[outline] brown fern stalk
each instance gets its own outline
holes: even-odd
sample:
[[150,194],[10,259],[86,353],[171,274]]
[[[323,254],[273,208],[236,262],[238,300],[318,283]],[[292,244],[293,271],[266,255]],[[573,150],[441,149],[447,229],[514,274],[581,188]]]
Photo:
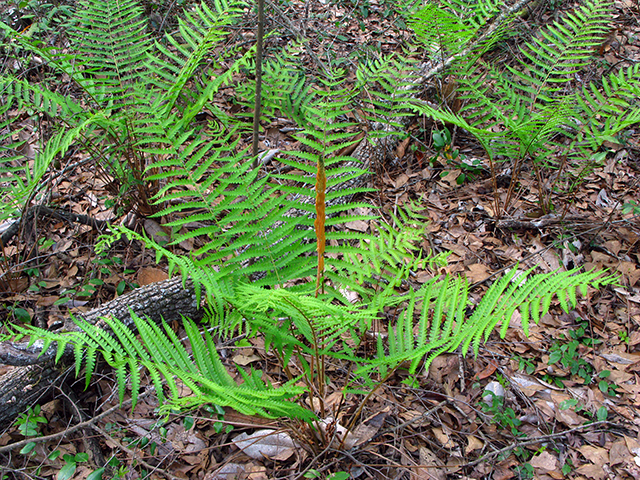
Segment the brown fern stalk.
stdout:
[[315,202],[316,212],[316,217],[314,224],[316,234],[317,242],[318,263],[315,296],[317,297],[322,287],[324,294],[323,284],[324,262],[325,245],[326,241],[325,234],[326,202],[325,196],[326,194],[326,175],[323,155],[319,155],[317,165],[316,183],[315,187],[316,191],[316,198]]

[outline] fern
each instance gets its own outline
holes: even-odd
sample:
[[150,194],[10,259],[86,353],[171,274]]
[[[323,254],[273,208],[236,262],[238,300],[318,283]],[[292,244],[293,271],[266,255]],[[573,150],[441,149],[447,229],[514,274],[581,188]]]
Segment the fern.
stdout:
[[[152,44],[138,4],[132,0],[117,3],[88,0],[80,2],[71,36],[70,54],[63,54],[9,29],[5,24],[3,28],[15,41],[17,46],[39,56],[57,72],[66,74],[83,94],[82,102],[11,76],[2,79],[0,86],[9,105],[28,105],[39,114],[48,116],[58,131],[78,129],[79,134],[68,142],[78,143],[94,157],[100,166],[121,184],[121,196],[130,196],[144,214],[150,211],[148,190],[157,189],[157,184],[143,182],[143,176],[155,153],[149,145],[158,140],[169,141],[176,150],[193,135],[200,136],[203,128],[192,125],[192,119],[206,105],[218,112],[211,101],[212,95],[244,64],[242,58],[223,75],[216,75],[216,81],[201,81],[210,77],[210,69],[218,68],[225,58],[220,55],[214,63],[206,56],[227,32],[223,29],[236,19],[240,13],[237,3],[217,2],[217,12],[204,5],[196,9],[180,23],[179,35],[167,37],[169,48],[157,42]],[[64,149],[49,149],[41,163],[46,170],[52,156],[64,154]],[[185,93],[187,84],[203,87]],[[201,68],[206,62],[209,68]]]
[[[418,36],[428,43],[438,41],[433,36],[437,32],[450,42],[442,45],[456,62],[448,66],[458,85],[458,97],[463,103],[462,109],[456,114],[414,101],[410,102],[421,112],[441,121],[452,123],[469,131],[482,143],[493,167],[493,160],[512,159],[514,172],[507,207],[524,160],[532,159],[538,180],[549,175],[540,172],[544,169],[559,169],[557,177],[566,170],[568,164],[576,165],[588,162],[605,139],[609,139],[639,120],[636,101],[639,83],[638,69],[631,68],[603,79],[602,87],[594,84],[584,88],[581,93],[566,93],[566,85],[592,61],[592,51],[601,43],[609,28],[610,3],[588,0],[578,8],[547,27],[520,48],[517,65],[499,68],[484,64],[474,56],[478,49],[469,39],[468,32],[475,32],[476,26],[470,19],[474,13],[465,8],[463,16],[445,7],[429,6],[414,24]],[[551,208],[543,185],[539,185],[540,201],[543,209]],[[427,19],[440,24],[438,29],[427,29],[424,24]],[[469,48],[457,48],[450,38],[461,38],[463,46],[468,44]],[[502,28],[491,33],[495,40],[506,31]]]
[[[461,278],[428,281],[419,291],[409,293],[404,297],[405,306],[396,324],[390,325],[387,346],[382,342],[382,336],[378,337],[377,358],[360,362],[362,366],[354,372],[370,390],[375,383],[370,373],[374,371],[383,377],[404,363],[409,362],[409,372],[414,373],[423,362],[426,370],[435,357],[445,352],[453,352],[460,348],[463,355],[471,349],[477,356],[481,342],[486,342],[497,325],[501,323],[500,334],[504,339],[513,314],[517,309],[521,315],[523,330],[528,335],[531,318],[537,323],[541,317],[548,312],[553,298],[557,298],[561,307],[565,312],[576,306],[576,289],[585,294],[588,286],[600,287],[616,281],[614,276],[605,276],[593,271],[581,273],[570,271],[535,275],[529,278],[532,271],[519,272],[515,269],[492,285],[484,295],[470,317],[466,318],[465,310],[468,305],[468,286],[466,280]],[[420,313],[416,312],[417,304],[421,304]],[[418,316],[418,323],[414,324],[414,316]],[[363,393],[358,388],[355,392]]]
[[[259,379],[259,373],[251,375],[250,385],[237,385],[223,365],[217,353],[215,343],[208,331],[203,335],[195,324],[186,318],[184,323],[193,355],[193,359],[171,328],[165,324],[161,328],[151,322],[132,315],[141,339],[134,337],[129,329],[116,319],[104,319],[111,329],[111,333],[80,320],[75,320],[82,332],[55,333],[33,327],[16,327],[19,332],[44,339],[46,349],[51,342],[58,342],[58,352],[70,345],[75,352],[86,352],[86,355],[75,354],[77,372],[84,366],[86,378],[90,378],[94,371],[97,353],[115,370],[121,402],[124,398],[129,377],[132,399],[132,408],[135,407],[141,386],[141,368],[146,367],[159,398],[164,399],[164,386],[169,392],[169,396],[163,404],[162,411],[167,413],[176,408],[185,408],[206,403],[228,406],[248,415],[258,414],[270,418],[282,416],[311,420],[313,415],[288,399],[302,394],[302,389],[289,382],[276,388],[264,385]],[[180,393],[185,386],[192,392],[187,397]]]
[[[586,54],[603,32],[607,9],[597,2],[587,2],[584,8],[548,29],[522,49],[534,66],[529,72],[524,64],[502,70],[478,64],[477,57],[507,30],[487,27],[503,4],[489,0],[473,3],[455,0],[449,7],[429,5],[416,16],[416,32],[429,47],[436,63],[453,54],[458,62],[449,70],[459,76],[460,94],[468,103],[458,114],[416,100],[416,63],[399,55],[370,60],[357,71],[355,85],[347,84],[345,72],[335,71],[323,78],[303,79],[293,46],[265,67],[265,115],[288,114],[298,125],[299,149],[284,153],[281,162],[297,173],[266,172],[251,168],[251,160],[238,141],[248,124],[216,107],[213,98],[242,68],[251,67],[253,51],[231,58],[228,67],[214,51],[240,13],[240,3],[214,2],[213,9],[204,4],[187,13],[176,32],[152,43],[141,22],[140,8],[131,0],[108,6],[101,0],[86,0],[78,13],[73,55],[62,55],[14,35],[28,51],[41,53],[60,72],[67,72],[84,93],[87,105],[11,77],[1,81],[8,97],[0,112],[6,115],[12,105],[32,105],[38,114],[65,119],[36,161],[31,180],[43,178],[51,161],[76,142],[87,145],[103,167],[122,177],[130,166],[137,175],[140,206],[149,206],[174,233],[166,246],[117,225],[98,247],[105,250],[122,235],[145,242],[185,278],[192,277],[198,289],[204,289],[218,336],[228,336],[239,330],[264,337],[266,349],[280,360],[289,379],[277,388],[264,382],[260,371],[239,371],[245,383],[238,385],[219,359],[213,335],[185,319],[188,347],[167,325],[159,326],[134,316],[139,338],[117,320],[107,319],[108,332],[78,320],[79,332],[53,333],[31,327],[19,327],[18,332],[42,340],[44,350],[56,343],[58,361],[67,351],[73,352],[77,374],[84,368],[88,384],[100,358],[114,368],[121,401],[129,387],[135,406],[145,369],[166,411],[209,403],[228,406],[247,414],[296,417],[311,423],[317,416],[299,401],[322,392],[326,384],[323,367],[326,357],[353,363],[356,375],[348,387],[354,393],[368,393],[407,361],[411,374],[443,352],[475,352],[498,326],[503,337],[517,308],[525,330],[557,301],[565,311],[577,302],[576,290],[613,283],[614,279],[593,273],[566,272],[528,277],[531,271],[517,278],[515,270],[494,284],[468,318],[468,286],[465,278],[435,278],[418,289],[399,294],[396,287],[433,259],[421,257],[422,219],[414,210],[400,211],[392,226],[380,222],[370,234],[328,230],[327,293],[315,299],[309,279],[314,272],[312,219],[316,165],[327,166],[327,227],[332,228],[353,220],[374,220],[374,216],[351,214],[353,208],[367,204],[353,201],[353,196],[366,191],[361,178],[369,174],[368,160],[341,154],[356,143],[363,123],[368,131],[364,141],[389,147],[401,133],[412,109],[463,127],[478,137],[491,159],[513,155],[518,163],[531,156],[540,163],[554,147],[556,132],[577,133],[572,148],[583,154],[637,119],[637,69],[604,80],[603,91],[594,87],[573,98],[558,89],[564,75],[578,72],[586,62]],[[375,358],[362,356],[362,342],[374,321],[391,306],[403,312],[390,323],[387,341],[378,335]],[[172,248],[187,239],[198,243],[190,255],[179,255]],[[620,120],[597,125],[598,113],[624,112]],[[208,126],[193,121],[204,108],[215,118]],[[252,85],[235,90],[245,96],[239,103],[251,104]],[[358,293],[362,301],[351,304],[345,298],[347,288]],[[358,104],[358,115],[345,114]],[[482,42],[472,42],[478,34],[484,35]]]
[[[186,349],[181,340],[167,325],[159,326],[134,316],[140,340],[118,320],[106,319],[110,332],[78,320],[79,332],[55,333],[33,327],[14,327],[20,334],[43,340],[43,351],[57,341],[58,360],[68,347],[73,349],[77,373],[84,366],[87,382],[92,377],[98,355],[115,369],[121,401],[129,387],[135,405],[142,384],[141,368],[145,367],[163,405],[162,411],[167,412],[172,408],[188,408],[207,403],[229,406],[245,414],[258,414],[268,417],[287,416],[312,421],[316,415],[298,403],[302,394],[314,395],[314,385],[322,385],[322,359],[327,357],[356,364],[355,377],[349,389],[352,393],[366,394],[406,362],[411,374],[421,367],[427,368],[438,354],[460,350],[465,355],[471,347],[477,356],[480,346],[501,322],[500,334],[503,338],[516,308],[520,311],[524,332],[528,333],[530,319],[536,321],[549,310],[553,298],[557,298],[562,309],[567,311],[577,305],[576,289],[585,294],[588,286],[600,287],[616,281],[612,276],[601,276],[599,272],[557,272],[529,277],[531,271],[519,272],[515,269],[490,287],[471,315],[467,318],[468,288],[466,280],[460,277],[431,280],[417,290],[398,296],[391,287],[382,291],[367,306],[331,303],[326,299],[285,289],[267,289],[251,285],[240,286],[227,298],[228,308],[246,319],[248,335],[264,335],[266,350],[275,352],[290,376],[289,381],[278,387],[265,385],[260,379],[260,372],[244,373],[245,385],[237,385],[223,365],[217,353],[216,343],[210,334],[185,318],[185,328],[190,348]],[[394,305],[402,305],[402,311],[397,320],[390,322],[386,343],[380,334],[377,338],[377,354],[375,358],[363,357],[357,347],[382,309]],[[192,392],[184,397],[182,388],[186,387]],[[295,386],[304,378],[306,387]],[[163,390],[165,385],[169,395],[165,400]]]

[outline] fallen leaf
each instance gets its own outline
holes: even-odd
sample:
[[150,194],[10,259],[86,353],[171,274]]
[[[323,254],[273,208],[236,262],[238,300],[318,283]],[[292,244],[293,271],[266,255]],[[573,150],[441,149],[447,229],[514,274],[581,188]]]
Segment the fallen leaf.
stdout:
[[543,470],[543,473],[554,471],[558,469],[558,459],[545,450],[545,451],[538,455],[532,458],[529,462],[534,468]]
[[590,445],[584,445],[578,448],[578,449],[584,457],[595,465],[599,466],[600,468],[604,465],[609,463],[609,455],[608,451],[604,448]]
[[490,274],[487,266],[479,263],[467,265],[466,270],[467,270],[466,275],[470,282],[474,283],[481,282],[488,278]]
[[247,455],[252,458],[258,460],[265,458],[272,460],[287,460],[294,452],[295,444],[292,439],[287,433],[269,429],[264,429],[256,431],[252,434],[243,433],[234,438],[232,442]]
[[480,449],[484,447],[484,443],[476,437],[472,435],[467,435],[468,444],[465,449],[465,454],[468,454],[476,450]]
[[448,432],[447,432],[442,428],[433,428],[432,431],[437,440],[441,443],[444,448],[452,449],[456,447],[455,442],[451,438]]
[[403,173],[398,176],[395,181],[395,187],[396,189],[402,187],[406,184],[409,179],[408,175],[407,175]]
[[352,436],[356,438],[355,445],[353,446],[359,446],[369,441],[381,428],[388,414],[388,408],[387,411],[377,413],[366,419],[351,432]]
[[362,232],[366,232],[369,228],[369,223],[362,220],[353,220],[355,221],[347,222],[344,224],[346,228],[357,231]]
[[253,354],[254,355],[247,355],[240,354],[233,356],[232,361],[237,364],[243,366],[245,366],[253,362],[261,360],[261,359],[262,358],[257,355]]
[[141,286],[143,286],[162,281],[168,279],[168,274],[162,270],[158,268],[150,267],[144,267],[138,271],[137,278],[137,283]]
[[446,472],[445,468],[436,468],[439,467],[444,467],[444,462],[430,450],[425,447],[420,447],[419,452],[419,461],[421,466],[411,470],[411,480],[446,480]]
[[610,467],[619,464],[623,464],[631,459],[631,454],[629,450],[626,445],[626,442],[622,439],[613,443],[609,451]]
[[40,296],[36,301],[36,305],[41,306],[50,306],[54,304],[61,297],[57,296]]

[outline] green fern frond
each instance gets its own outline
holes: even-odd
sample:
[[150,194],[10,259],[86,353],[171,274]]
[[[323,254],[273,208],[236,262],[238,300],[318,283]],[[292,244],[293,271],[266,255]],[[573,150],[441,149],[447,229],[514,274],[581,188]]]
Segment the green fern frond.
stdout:
[[[379,337],[377,358],[359,361],[360,367],[355,371],[356,375],[367,382],[373,382],[370,372],[375,371],[383,375],[406,362],[410,363],[409,372],[414,373],[422,361],[425,369],[440,353],[456,351],[461,346],[461,353],[466,354],[472,344],[474,355],[478,354],[481,341],[485,341],[501,322],[500,336],[504,337],[515,309],[520,310],[524,333],[529,333],[529,320],[533,318],[536,323],[549,309],[554,298],[558,300],[560,307],[566,311],[575,306],[577,301],[576,290],[586,293],[587,286],[598,287],[616,282],[615,276],[602,276],[601,272],[594,271],[578,273],[574,271],[558,272],[529,276],[532,271],[520,272],[514,269],[490,287],[469,318],[465,318],[465,311],[469,301],[467,279],[460,278],[439,280],[433,279],[416,292],[411,291],[402,297],[405,306],[397,321],[390,325],[387,347]],[[422,307],[416,325],[413,318],[416,307],[420,302]]]
[[582,108],[583,113],[581,119],[583,135],[579,135],[578,141],[584,136],[584,141],[592,150],[596,150],[605,140],[615,141],[614,136],[626,128],[640,122],[640,107],[637,100],[640,96],[640,65],[636,64],[620,71],[611,73],[608,77],[603,77],[601,87],[592,82],[582,88],[581,95],[577,95],[577,100]]
[[[84,365],[87,369],[95,367],[95,352],[102,356],[116,372],[120,402],[124,399],[128,383],[131,390],[133,408],[137,400],[141,384],[141,367],[147,367],[159,397],[164,398],[162,381],[167,384],[170,394],[161,411],[169,412],[172,408],[212,403],[233,408],[248,415],[259,414],[266,417],[288,416],[301,418],[308,421],[314,418],[313,414],[290,400],[304,392],[291,381],[277,389],[265,385],[254,374],[250,385],[237,385],[222,364],[210,335],[206,333],[204,337],[194,323],[185,318],[185,326],[194,357],[190,357],[181,341],[165,323],[163,334],[159,335],[160,329],[149,321],[132,315],[135,323],[139,330],[140,339],[136,338],[129,329],[116,319],[105,319],[111,330],[111,334],[100,328],[82,321],[77,322],[83,332],[54,333],[34,327],[15,327],[22,334],[46,339],[46,345],[57,342],[65,348],[71,346],[82,355],[75,355],[77,372]],[[193,392],[191,397],[180,397],[178,383],[184,384]]]
[[142,9],[136,0],[125,0],[117,2],[98,2],[85,0],[79,2],[78,25],[69,34],[77,47],[78,59],[82,59],[81,66],[74,77],[90,95],[97,105],[104,106],[106,102],[112,102],[116,105],[131,105],[130,86],[140,81],[139,70],[142,66],[150,46],[150,40],[142,14]]
[[423,8],[414,14],[411,25],[420,40],[432,53],[442,49],[448,54],[455,54],[463,50],[476,35],[479,27],[476,22],[470,22],[469,14],[476,13],[472,11],[466,14],[466,18],[459,16],[458,12],[452,11],[430,2]]

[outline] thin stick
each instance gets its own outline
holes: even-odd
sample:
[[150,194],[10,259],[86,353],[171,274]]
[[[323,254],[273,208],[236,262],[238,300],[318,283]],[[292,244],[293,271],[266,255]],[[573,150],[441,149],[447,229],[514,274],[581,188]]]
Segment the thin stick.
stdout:
[[264,0],[258,0],[258,20],[257,33],[256,56],[256,83],[254,108],[252,154],[254,158],[251,168],[255,169],[258,165],[258,154],[259,132],[260,123],[261,103],[262,73],[263,49],[264,23]]
[[[91,426],[101,419],[122,408],[124,408],[131,404],[132,400],[130,399],[125,401],[86,421],[80,423],[61,432],[45,436],[37,437],[31,437],[24,440],[1,447],[0,448],[0,454],[11,451],[17,448],[21,448],[30,443],[41,443],[59,439],[68,435],[78,430]],[[142,393],[138,398],[139,400],[151,394],[153,390]]]

